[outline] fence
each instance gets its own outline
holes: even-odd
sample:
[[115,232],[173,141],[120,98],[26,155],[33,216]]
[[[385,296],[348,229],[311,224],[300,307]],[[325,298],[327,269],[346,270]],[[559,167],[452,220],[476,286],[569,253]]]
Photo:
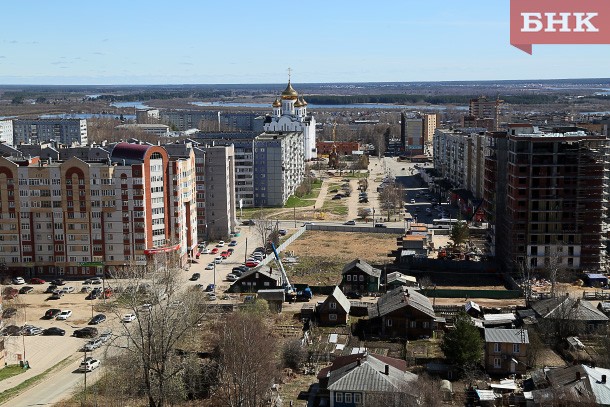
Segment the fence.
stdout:
[[319,225],[315,224],[311,225],[306,225],[307,230],[325,231],[338,232],[363,233],[374,233],[397,234],[404,234],[405,230],[403,227],[374,227],[371,222],[371,226],[359,226],[337,225]]
[[602,290],[600,291],[589,292],[585,291],[583,293],[583,299],[590,300],[606,300],[610,299],[610,290]]
[[476,298],[499,299],[514,299],[521,298],[523,294],[518,290],[485,290],[463,289],[427,289],[419,291],[424,295],[430,298]]
[[[286,240],[276,248],[278,254],[282,252],[288,246],[297,239],[306,231],[306,227],[301,227],[293,234]],[[275,260],[275,256],[268,256],[262,260],[259,264],[259,266],[263,266],[268,264],[270,262]]]

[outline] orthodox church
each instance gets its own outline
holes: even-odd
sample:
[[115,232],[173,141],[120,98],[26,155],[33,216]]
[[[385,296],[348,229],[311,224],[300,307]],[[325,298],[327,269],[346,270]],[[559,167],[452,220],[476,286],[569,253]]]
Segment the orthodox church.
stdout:
[[317,157],[316,140],[316,125],[315,118],[311,115],[307,115],[307,103],[303,98],[298,95],[297,91],[293,88],[289,79],[287,87],[281,94],[281,101],[278,97],[272,104],[274,114],[266,116],[264,127],[264,132],[301,132],[304,144],[304,160],[309,161]]

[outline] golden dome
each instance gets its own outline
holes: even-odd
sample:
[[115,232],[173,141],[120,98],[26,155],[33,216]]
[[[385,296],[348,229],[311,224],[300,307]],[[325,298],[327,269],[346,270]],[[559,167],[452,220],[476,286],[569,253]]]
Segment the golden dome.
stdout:
[[298,98],[294,105],[294,107],[299,108],[303,106],[301,101]]
[[272,106],[275,107],[281,107],[281,103],[279,99],[277,97],[276,99],[273,103]]
[[301,98],[301,105],[303,106],[307,106],[308,104],[302,96]]
[[292,86],[290,80],[285,90],[282,92],[281,96],[283,100],[297,100],[298,96],[298,94],[294,89]]

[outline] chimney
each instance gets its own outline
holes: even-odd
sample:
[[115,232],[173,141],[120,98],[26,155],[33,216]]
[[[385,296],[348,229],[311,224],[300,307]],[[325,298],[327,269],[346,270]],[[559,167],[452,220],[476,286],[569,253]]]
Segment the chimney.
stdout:
[[578,370],[576,373],[576,379],[577,381],[581,379],[581,374]]
[[601,378],[601,382],[602,384],[606,384],[607,378],[607,376],[606,375],[602,375]]
[[387,377],[389,374],[389,366],[387,363],[385,366],[385,372],[384,372]]

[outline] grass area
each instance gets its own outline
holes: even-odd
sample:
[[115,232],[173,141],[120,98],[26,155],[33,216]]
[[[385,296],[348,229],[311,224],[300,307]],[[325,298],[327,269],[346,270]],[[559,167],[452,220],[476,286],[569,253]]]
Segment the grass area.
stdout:
[[348,214],[348,207],[339,200],[326,200],[323,205],[322,210],[326,212],[328,212],[335,215],[339,215],[343,216]]
[[312,206],[316,203],[315,199],[310,199],[300,198],[293,195],[293,196],[289,197],[289,198],[284,206],[286,208],[295,208]]
[[[241,219],[247,220],[248,219],[254,219],[258,218],[262,215],[264,217],[273,217],[273,215],[279,211],[283,210],[285,208],[243,208],[241,214],[242,213]],[[237,214],[241,212],[238,209]]]
[[286,269],[292,283],[303,283],[313,285],[334,285],[339,283],[341,278],[341,272],[345,262],[335,258],[319,257],[300,257],[298,263],[294,264],[285,264]]
[[0,370],[0,381],[4,380],[11,377],[15,376],[21,373],[25,372],[25,371],[21,366],[17,365],[9,365]]
[[56,370],[61,368],[70,362],[71,357],[67,357],[53,366],[49,368],[42,373],[24,381],[18,385],[12,388],[6,390],[0,394],[0,404],[2,404],[29,388],[35,385],[44,379],[51,373]]

